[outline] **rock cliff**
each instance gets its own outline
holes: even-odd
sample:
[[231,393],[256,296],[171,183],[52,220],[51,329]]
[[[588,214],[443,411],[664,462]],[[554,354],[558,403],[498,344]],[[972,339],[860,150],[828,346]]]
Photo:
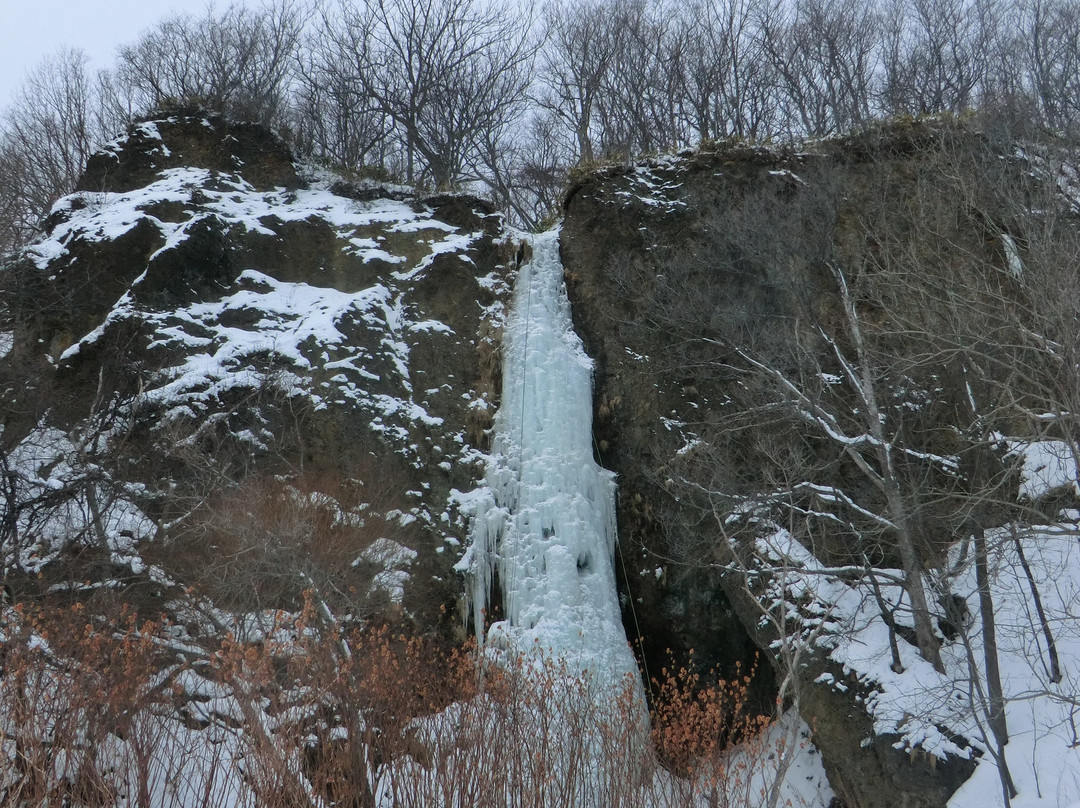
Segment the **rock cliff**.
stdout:
[[[576,324],[597,364],[595,394],[596,452],[619,479],[618,520],[626,574],[625,620],[653,671],[671,655],[731,674],[763,660],[758,695],[765,709],[779,688],[811,725],[834,789],[847,806],[943,806],[985,752],[975,725],[946,709],[933,714],[925,705],[950,689],[948,676],[968,676],[964,646],[948,628],[952,617],[977,613],[976,598],[949,576],[957,546],[1022,516],[1017,501],[1018,476],[1002,435],[1028,440],[1039,432],[1022,414],[1052,410],[1033,388],[1014,388],[1013,369],[1024,365],[1045,382],[1053,376],[1042,349],[1019,333],[1054,328],[1036,272],[1062,280],[1068,259],[1037,245],[1034,231],[1045,227],[1070,244],[1071,203],[1052,189],[1046,164],[953,122],[903,122],[799,150],[728,143],[581,176],[566,195],[562,254]],[[899,688],[890,669],[916,678],[920,698],[883,707]],[[918,638],[919,617],[906,599],[926,588],[928,637]],[[849,656],[849,638],[874,647],[872,664]],[[860,619],[884,621],[876,641],[859,632]],[[895,572],[885,595],[876,580]],[[846,611],[855,599],[873,608]]]
[[[451,569],[466,531],[455,493],[472,489],[499,383],[498,334],[512,249],[506,245],[500,218],[479,199],[463,196],[421,197],[404,188],[349,183],[314,169],[297,169],[288,150],[262,127],[234,124],[197,110],[180,109],[142,121],[91,159],[79,191],[57,202],[45,222],[45,235],[3,272],[9,349],[1,361],[6,379],[3,440],[15,487],[5,547],[15,589],[55,588],[76,574],[85,586],[139,583],[167,600],[171,586],[204,585],[214,600],[241,610],[286,607],[309,585],[338,594],[339,607],[355,614],[407,615],[417,626],[450,628],[460,584]],[[72,533],[69,516],[92,510],[91,526]]]

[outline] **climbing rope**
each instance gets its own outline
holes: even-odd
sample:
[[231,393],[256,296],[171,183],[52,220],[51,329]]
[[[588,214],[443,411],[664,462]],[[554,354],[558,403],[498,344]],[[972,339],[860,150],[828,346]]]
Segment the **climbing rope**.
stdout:
[[[630,579],[626,565],[623,545],[617,534],[615,540],[618,557],[622,568],[627,595],[629,601],[631,614],[640,655],[641,662],[644,672],[650,703],[655,704],[655,694],[653,690],[653,681],[648,666],[643,644],[643,638],[637,614],[633,596],[630,590]],[[600,449],[594,433],[593,438],[594,450],[598,459],[600,458]]]

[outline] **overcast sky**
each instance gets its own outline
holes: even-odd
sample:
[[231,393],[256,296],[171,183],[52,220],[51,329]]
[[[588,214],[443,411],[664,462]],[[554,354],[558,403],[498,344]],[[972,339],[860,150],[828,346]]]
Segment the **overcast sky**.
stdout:
[[[90,57],[93,70],[111,65],[118,46],[131,41],[160,18],[176,11],[200,13],[206,9],[206,0],[0,0],[4,12],[0,22],[0,106],[6,106],[28,70],[48,55],[65,46],[81,48]],[[225,0],[216,4],[219,8],[229,5]]]

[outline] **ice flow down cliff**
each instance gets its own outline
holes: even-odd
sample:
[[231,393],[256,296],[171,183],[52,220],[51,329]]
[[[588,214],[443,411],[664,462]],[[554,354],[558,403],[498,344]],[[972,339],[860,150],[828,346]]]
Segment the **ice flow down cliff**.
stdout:
[[613,563],[615,550],[614,475],[594,462],[592,446],[592,363],[573,329],[559,252],[558,230],[534,237],[532,258],[520,268],[512,308],[505,325],[502,404],[495,417],[492,454],[486,474],[486,489],[477,501],[470,548],[460,567],[471,573],[473,610],[478,630],[492,598],[496,577],[502,594],[503,614],[488,630],[487,642],[562,658],[571,668],[589,671],[598,685],[617,682],[638,672],[621,621]]

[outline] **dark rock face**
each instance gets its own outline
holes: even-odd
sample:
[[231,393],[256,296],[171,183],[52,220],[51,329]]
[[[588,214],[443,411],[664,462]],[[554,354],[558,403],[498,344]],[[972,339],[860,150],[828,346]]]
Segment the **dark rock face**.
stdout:
[[[15,345],[0,364],[5,384],[3,448],[12,452],[47,432],[57,458],[79,447],[79,477],[98,481],[99,499],[141,513],[127,572],[104,566],[128,582],[155,564],[179,584],[205,585],[219,604],[231,609],[294,608],[305,581],[337,595],[342,612],[402,620],[423,631],[453,632],[460,584],[453,570],[468,528],[453,493],[474,488],[486,436],[484,414],[498,406],[497,344],[511,248],[504,246],[501,218],[475,197],[446,195],[425,200],[400,188],[358,187],[329,178],[301,178],[286,147],[266,129],[180,108],[141,123],[91,159],[78,192],[58,202],[46,223],[46,236],[3,271],[5,313]],[[225,579],[218,548],[231,548],[264,569],[239,583]],[[51,522],[43,515],[40,526],[26,525],[24,543],[47,541]],[[89,542],[89,536],[64,539],[54,530],[55,551]],[[26,470],[27,479],[44,490],[52,483],[38,474],[46,465]],[[118,533],[104,537],[110,545],[132,544]],[[43,569],[47,587],[61,560]],[[83,483],[75,483],[70,497],[79,505]],[[242,532],[264,537],[251,547]],[[289,502],[288,518],[272,514]],[[28,545],[26,558],[43,555]]]
[[86,192],[125,192],[145,187],[162,171],[174,168],[201,167],[225,174],[240,175],[259,191],[281,187],[292,190],[304,185],[296,172],[289,149],[265,127],[257,124],[231,122],[217,114],[196,108],[179,107],[151,117],[134,125],[121,140],[104,148],[91,157],[76,190]]
[[[630,637],[640,628],[641,655],[654,667],[670,653],[683,660],[691,647],[703,667],[730,674],[737,660],[746,671],[759,655],[780,679],[789,673],[775,645],[777,635],[764,618],[758,586],[732,558],[729,537],[738,534],[737,505],[783,485],[774,470],[814,468],[821,479],[873,504],[876,492],[844,458],[830,459],[828,443],[778,414],[784,398],[772,397],[740,359],[748,354],[796,379],[808,360],[826,368],[830,349],[819,335],[838,334],[838,350],[848,351],[833,265],[861,278],[857,312],[875,355],[910,356],[897,323],[920,322],[929,334],[947,317],[930,296],[889,291],[891,259],[901,243],[930,286],[939,273],[986,277],[1010,294],[1018,293],[1002,275],[992,222],[1007,222],[1006,161],[991,154],[980,137],[936,125],[904,124],[801,153],[725,145],[679,158],[608,169],[583,177],[566,196],[562,240],[563,260],[576,326],[595,362],[595,433],[600,461],[619,475],[618,523],[626,569],[626,623]],[[953,755],[934,760],[887,734],[878,735],[854,685],[840,689],[821,682],[842,680],[840,667],[812,648],[798,671],[802,715],[811,726],[835,791],[847,806],[942,806],[974,769],[974,761]],[[928,446],[949,455],[959,392],[946,369],[908,362],[904,385],[888,388],[898,407],[916,412]],[[850,564],[858,546],[853,536],[816,523],[807,528],[819,558],[834,564]],[[926,563],[932,566],[950,539],[948,513],[924,513]],[[955,164],[974,190],[967,200],[943,179]],[[920,236],[924,213],[943,225],[940,248]],[[874,546],[881,566],[898,567],[897,548],[886,541]],[[777,685],[766,675],[757,684],[761,709],[769,709]],[[919,384],[935,392],[921,404],[902,401]]]
[[[686,324],[693,328],[702,313],[711,318],[713,309],[750,321],[784,315],[794,308],[784,300],[786,291],[766,278],[728,266],[681,281],[681,288],[663,289],[669,265],[707,255],[715,212],[730,187],[769,177],[767,171],[785,163],[765,154],[751,151],[728,156],[728,180],[711,160],[682,162],[640,175],[618,169],[589,178],[568,194],[563,231],[563,258],[576,325],[595,361],[595,433],[601,461],[619,474],[619,533],[627,566],[628,590],[637,607],[642,653],[653,669],[664,662],[669,649],[681,659],[692,649],[701,665],[731,676],[737,660],[745,670],[756,666],[764,675],[757,679],[759,707],[768,711],[774,691],[767,665],[756,665],[758,651],[723,591],[719,561],[700,534],[709,535],[712,515],[683,506],[670,482],[671,466],[690,439],[682,432],[697,411],[723,398],[722,386],[708,369],[676,349],[679,337],[669,326],[677,314],[660,310],[663,294],[671,305],[701,307],[687,313]],[[699,553],[698,563],[667,564],[663,560]],[[786,185],[772,183],[782,195]]]

